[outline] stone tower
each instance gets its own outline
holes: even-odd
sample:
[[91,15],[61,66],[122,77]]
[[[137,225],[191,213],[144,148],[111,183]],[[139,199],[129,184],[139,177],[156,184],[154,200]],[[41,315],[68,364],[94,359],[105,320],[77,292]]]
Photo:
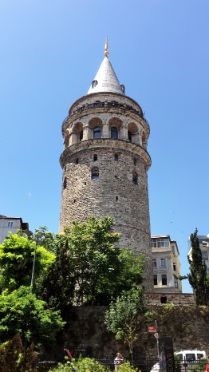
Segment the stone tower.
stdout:
[[125,95],[125,87],[119,83],[108,56],[108,46],[106,42],[104,57],[100,67],[86,95],[77,100],[69,109],[69,114],[62,126],[62,132],[64,139],[64,150],[61,155],[60,162],[63,170],[61,214],[60,227],[61,231],[75,220],[83,221],[89,216],[113,216],[115,229],[121,233],[120,245],[127,247],[137,254],[143,252],[146,258],[145,280],[147,290],[152,288],[152,271],[151,262],[150,229],[147,178],[147,171],[151,163],[150,157],[147,151],[147,143],[149,135],[149,126],[143,115],[142,109],[137,102]]

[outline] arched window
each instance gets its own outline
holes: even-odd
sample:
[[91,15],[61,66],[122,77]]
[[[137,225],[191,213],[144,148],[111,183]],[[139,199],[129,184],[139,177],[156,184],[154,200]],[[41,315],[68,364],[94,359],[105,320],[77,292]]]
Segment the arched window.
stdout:
[[132,122],[128,124],[128,138],[129,142],[137,144],[139,144],[139,134],[137,125],[133,122]]
[[97,154],[94,154],[93,159],[93,161],[97,161]]
[[101,138],[101,128],[100,127],[96,127],[94,128],[93,129],[93,138],[96,139]]
[[137,185],[138,183],[138,176],[136,172],[133,173],[133,178],[132,179],[134,184]]
[[128,139],[131,143],[132,141],[132,134],[129,130],[128,132]]
[[92,180],[96,180],[99,179],[99,168],[98,167],[94,167],[93,169],[92,167],[91,174],[91,178]]
[[93,80],[92,83],[92,88],[96,87],[98,83],[98,81],[97,80]]
[[115,127],[111,127],[111,139],[118,139],[118,129]]
[[83,138],[83,130],[81,130],[79,134],[79,138],[81,142]]

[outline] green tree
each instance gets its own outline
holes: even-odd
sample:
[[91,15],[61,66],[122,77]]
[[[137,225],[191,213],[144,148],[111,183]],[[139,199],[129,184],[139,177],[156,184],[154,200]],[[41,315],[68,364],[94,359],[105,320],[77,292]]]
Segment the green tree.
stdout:
[[56,334],[63,328],[64,324],[60,315],[59,311],[54,311],[50,310],[45,302],[37,298],[36,295],[30,292],[29,287],[23,287],[23,286],[9,293],[6,289],[0,296],[0,343],[4,342],[11,339],[17,334],[19,333],[24,343],[29,344],[32,342],[37,343],[46,343],[55,341]]
[[101,219],[91,218],[84,223],[75,223],[71,228],[66,230],[64,234],[60,234],[57,238],[57,254],[55,262],[51,266],[43,285],[44,298],[48,300],[50,304],[56,305],[63,310],[72,304],[88,304],[105,305],[110,303],[111,299],[117,297],[124,289],[129,290],[133,284],[140,284],[142,281],[142,273],[143,261],[142,256],[135,258],[131,252],[126,249],[120,250],[118,246],[119,234],[113,231],[111,218],[106,217]]
[[11,234],[0,246],[0,264],[1,276],[0,281],[1,289],[7,289],[12,290],[17,288],[22,285],[30,286],[34,257],[34,253],[36,256],[35,274],[37,282],[40,274],[43,274],[55,259],[55,254],[48,252],[46,248],[36,245],[36,243],[26,236],[22,236],[17,234]]
[[188,275],[188,279],[194,291],[197,305],[208,305],[209,303],[209,282],[208,278],[206,265],[204,261],[202,259],[202,253],[200,248],[199,241],[197,234],[197,228],[194,233],[190,235],[191,247],[191,256],[189,257],[188,258],[190,266],[190,272]]
[[116,301],[111,303],[108,309],[105,314],[105,323],[108,330],[114,334],[116,340],[119,340],[123,342],[128,345],[132,363],[133,363],[133,346],[136,341],[138,337],[138,333],[141,326],[141,322],[140,315],[145,314],[146,310],[144,304],[143,296],[143,292],[142,288],[136,287],[127,292],[124,292],[121,296],[117,297]]
[[36,229],[31,237],[32,240],[36,242],[37,245],[41,246],[46,248],[49,252],[56,253],[56,235],[52,233],[47,230],[46,226],[42,226],[38,228],[40,229]]

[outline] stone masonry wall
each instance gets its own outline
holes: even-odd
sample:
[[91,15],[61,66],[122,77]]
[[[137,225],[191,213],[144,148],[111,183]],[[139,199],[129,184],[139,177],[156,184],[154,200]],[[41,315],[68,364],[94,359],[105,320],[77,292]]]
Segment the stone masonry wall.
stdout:
[[[125,357],[129,358],[128,347],[120,343],[115,341],[114,336],[107,331],[104,322],[105,307],[84,307],[74,308],[69,314],[69,329],[66,329],[64,337],[56,346],[56,350],[51,349],[49,353],[48,358],[61,360],[63,356],[63,348],[67,347],[72,351],[74,356],[84,355],[106,360],[113,361],[115,355],[117,351],[122,352]],[[158,331],[160,336],[169,336],[173,338],[174,351],[179,351],[185,349],[194,349],[205,350],[208,355],[209,351],[209,307],[201,307],[198,308],[194,305],[171,305],[166,305],[150,306],[150,310],[155,313],[155,318],[158,323]],[[134,359],[136,363],[143,366],[142,371],[146,371],[146,362],[149,361],[151,367],[157,359],[156,340],[153,334],[147,333],[147,325],[142,319],[139,335],[134,347]]]

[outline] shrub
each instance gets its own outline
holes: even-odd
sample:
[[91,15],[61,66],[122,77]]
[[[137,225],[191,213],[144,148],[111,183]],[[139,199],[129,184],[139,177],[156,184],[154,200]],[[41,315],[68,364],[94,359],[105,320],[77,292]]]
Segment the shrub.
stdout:
[[129,362],[128,362],[121,364],[119,367],[118,372],[140,372],[140,370],[131,366]]
[[75,372],[73,371],[80,372],[110,372],[110,369],[107,367],[99,363],[99,362],[92,358],[79,358],[76,362],[73,358],[72,362],[67,362],[65,365],[61,364],[60,363],[56,369],[53,369],[53,372]]

